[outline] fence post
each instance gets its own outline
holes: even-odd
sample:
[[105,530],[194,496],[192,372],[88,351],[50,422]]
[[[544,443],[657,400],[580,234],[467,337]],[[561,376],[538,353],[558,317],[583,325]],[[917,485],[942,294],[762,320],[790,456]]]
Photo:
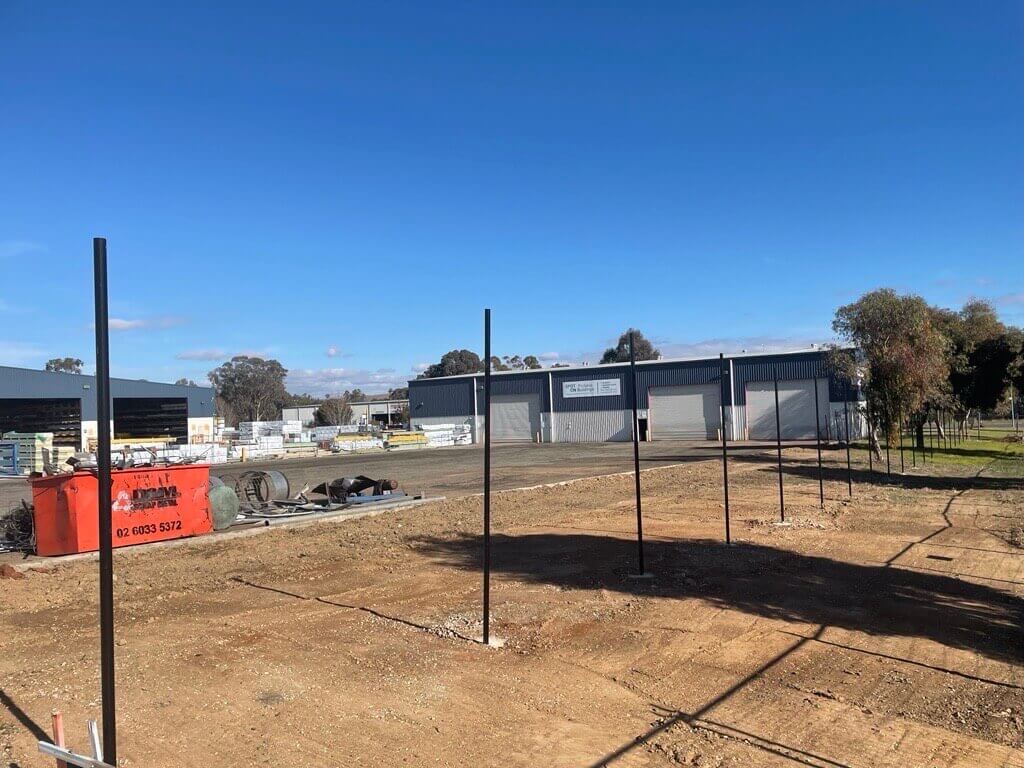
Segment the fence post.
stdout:
[[813,382],[815,398],[816,447],[817,451],[818,474],[819,484],[819,504],[821,509],[824,509],[823,475],[822,472],[822,457],[820,435],[819,399],[818,386],[818,379],[814,377]]
[[847,384],[846,391],[847,389],[846,397],[844,401],[844,415],[846,439],[846,452],[847,464],[848,486],[848,495],[852,498],[852,476],[850,423],[848,403],[849,388]]
[[[58,747],[62,748],[66,747],[64,730],[62,717],[62,713],[58,710],[53,710],[51,716],[53,735],[53,744]],[[56,759],[56,768],[67,768],[67,764],[64,760]]]
[[638,407],[638,391],[635,356],[634,333],[631,329],[629,333],[630,357],[630,367],[632,387],[632,427],[634,454],[635,491],[636,503],[638,560],[638,575],[642,576],[646,574],[644,556],[642,516],[641,497],[641,486],[639,452]]
[[901,475],[905,473],[904,450],[904,423],[902,410],[901,406],[898,415],[900,462],[900,469]]
[[115,678],[115,655],[113,588],[111,472],[111,419],[107,271],[107,247],[106,238],[93,238],[95,311],[97,437],[97,456],[100,601],[101,669],[103,751],[112,766],[117,764]]
[[887,477],[891,477],[891,450],[889,438],[891,434],[891,416],[887,407],[886,412],[886,433],[885,437],[886,441],[886,469]]
[[490,528],[491,433],[491,310],[486,307],[484,317],[484,345],[485,349],[484,394],[485,401],[484,448],[484,508],[483,595],[483,644],[489,644],[490,626],[489,612],[490,604],[490,557],[491,553]]
[[725,379],[724,364],[724,354],[720,352],[720,367],[719,371],[720,385],[721,425],[723,479],[725,514],[725,536],[727,544],[731,544],[730,519],[727,443],[725,400],[726,401]]
[[773,364],[773,370],[774,390],[777,444],[778,475],[779,485],[780,513],[780,521],[785,523],[784,491],[783,486],[782,456],[781,437],[781,426],[779,404],[777,364]]
[[873,447],[872,440],[874,436],[872,412],[871,407],[870,400],[868,400],[865,408],[869,433],[868,438],[868,446],[869,474],[873,476]]

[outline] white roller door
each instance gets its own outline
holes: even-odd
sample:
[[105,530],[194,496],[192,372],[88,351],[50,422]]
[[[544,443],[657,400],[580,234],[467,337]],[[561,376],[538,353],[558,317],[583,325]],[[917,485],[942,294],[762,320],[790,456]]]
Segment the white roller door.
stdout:
[[[814,380],[778,381],[780,423],[782,439],[815,439]],[[761,382],[748,382],[746,386],[746,414],[748,435],[751,440],[776,440],[776,427],[774,381]],[[826,379],[818,379],[819,421],[823,433],[828,416],[828,383]]]
[[497,441],[533,441],[537,433],[541,430],[540,407],[540,395],[492,395],[491,401],[492,427],[492,438]]
[[688,385],[650,388],[648,392],[649,408],[649,425],[653,440],[671,439],[684,440],[688,439],[697,440],[717,439],[721,420],[719,383],[699,385]]

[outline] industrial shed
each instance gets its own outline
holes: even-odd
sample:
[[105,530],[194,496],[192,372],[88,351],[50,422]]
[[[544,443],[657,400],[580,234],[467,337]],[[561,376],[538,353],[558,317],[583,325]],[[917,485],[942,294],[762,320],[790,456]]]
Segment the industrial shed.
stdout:
[[[782,439],[790,440],[815,438],[815,389],[819,412],[817,421],[824,439],[845,434],[844,405],[848,400],[852,433],[863,434],[858,389],[829,369],[823,349],[773,354],[744,354],[725,357],[647,361],[637,363],[638,418],[641,437],[646,440],[715,440],[720,438],[723,391],[727,434],[732,441],[776,439],[774,371],[778,373],[779,405]],[[492,440],[520,442],[590,442],[631,440],[631,382],[628,362],[615,364],[492,373]],[[483,373],[409,381],[411,424],[467,423],[473,425],[474,439],[479,439],[484,417]]]
[[[97,435],[97,415],[94,376],[0,366],[0,435],[9,432],[53,432],[55,444],[84,450]],[[165,440],[177,442],[207,442],[212,439],[214,427],[214,393],[212,388],[159,383],[111,378],[112,435],[115,440]]]

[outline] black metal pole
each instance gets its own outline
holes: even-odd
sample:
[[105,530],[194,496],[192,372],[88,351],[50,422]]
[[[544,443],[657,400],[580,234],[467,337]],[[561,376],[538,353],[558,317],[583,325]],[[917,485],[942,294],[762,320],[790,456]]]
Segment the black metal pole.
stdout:
[[904,449],[904,426],[902,409],[900,409],[898,416],[899,438],[900,460],[900,468],[901,474],[905,474]]
[[866,414],[867,418],[869,435],[868,436],[868,443],[867,447],[868,451],[869,469],[869,473],[873,475],[873,447],[872,440],[874,433],[871,407],[869,400],[866,406]]
[[725,382],[724,355],[720,352],[720,395],[721,413],[722,447],[723,480],[725,513],[725,536],[727,544],[731,544],[730,519],[729,492],[727,446],[727,438],[725,410],[726,396]]
[[887,407],[886,418],[886,428],[885,432],[886,446],[886,467],[887,477],[891,477],[891,453],[890,446],[891,424],[891,417]]
[[631,329],[629,333],[630,355],[630,367],[632,387],[632,425],[634,456],[635,490],[636,504],[638,560],[638,573],[643,576],[646,572],[644,558],[640,469],[639,452],[638,391],[635,358],[634,334]]
[[824,510],[823,474],[822,463],[822,456],[820,434],[820,425],[819,404],[818,381],[816,377],[813,381],[815,399],[816,442],[817,454],[819,489],[819,496],[820,508]]
[[916,430],[914,427],[913,419],[908,419],[908,432],[910,432],[911,440],[912,463],[912,467],[916,468]]
[[491,554],[490,527],[491,424],[491,312],[487,307],[484,314],[484,335],[485,359],[484,384],[485,414],[484,437],[484,540],[483,563],[483,644],[489,644],[490,626],[489,612],[490,604],[490,558]]
[[102,726],[104,761],[112,765],[117,764],[113,582],[111,499],[111,436],[107,264],[106,238],[93,238],[95,310],[97,439],[99,562],[101,661]]
[[[844,402],[844,413],[846,440],[847,473],[848,477],[848,495],[852,498],[852,472],[851,455],[850,432],[850,423],[848,403],[848,391],[847,396]],[[870,445],[869,450],[870,453]]]
[[[933,420],[929,419],[929,447],[931,455],[932,460],[934,460],[935,430],[933,426],[934,422]],[[936,419],[937,417],[937,411],[936,413]]]
[[777,365],[773,363],[773,370],[774,388],[777,441],[778,478],[779,482],[780,514],[780,520],[785,523],[785,514],[782,463],[781,428],[778,387]]

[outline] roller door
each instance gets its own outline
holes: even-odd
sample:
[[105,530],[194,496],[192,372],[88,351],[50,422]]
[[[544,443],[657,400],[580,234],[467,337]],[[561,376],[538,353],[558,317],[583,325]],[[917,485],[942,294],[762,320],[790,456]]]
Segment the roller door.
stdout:
[[721,420],[719,383],[699,385],[688,385],[650,388],[648,392],[649,408],[649,427],[653,440],[700,440],[717,439]]
[[491,401],[492,431],[492,438],[497,441],[517,441],[524,442],[533,441],[537,433],[541,430],[540,403],[540,395],[492,395]]
[[[782,440],[815,439],[814,380],[779,381],[779,410]],[[746,386],[746,413],[748,436],[750,440],[776,440],[776,430],[774,381],[761,382],[748,382]],[[828,410],[828,383],[826,379],[817,379],[821,428],[824,432]]]

